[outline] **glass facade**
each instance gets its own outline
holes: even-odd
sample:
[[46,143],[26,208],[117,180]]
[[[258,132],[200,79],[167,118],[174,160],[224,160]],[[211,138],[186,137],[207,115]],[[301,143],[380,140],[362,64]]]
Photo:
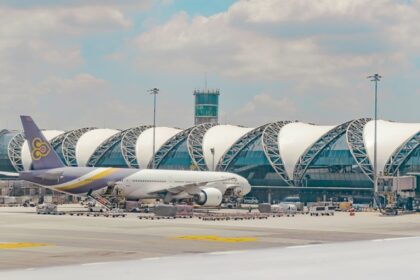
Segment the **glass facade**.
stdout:
[[196,105],[195,110],[196,117],[217,117],[218,115],[218,108],[217,106],[203,105]]
[[359,188],[373,188],[373,185],[369,179],[358,166],[349,149],[346,139],[346,135],[344,134],[328,145],[324,150],[320,152],[316,159],[311,163],[303,177],[303,186],[314,187],[336,187]]
[[186,170],[190,170],[194,169],[193,167],[193,163],[188,151],[188,147],[187,138],[179,143],[170,151],[160,163],[158,167],[160,169],[167,169]]
[[62,143],[54,147],[55,152],[57,153],[63,163],[65,164],[66,162],[63,155],[62,148]]
[[1,135],[0,133],[0,171],[11,172],[16,172],[16,171],[11,163],[9,159],[8,152],[8,145],[10,141],[17,133],[11,132],[7,133]]
[[[420,146],[418,146],[411,154],[405,162],[400,168],[400,174],[406,174],[410,172],[420,173]],[[420,191],[420,176],[417,176],[417,190]]]
[[409,172],[420,172],[420,146],[418,146],[411,154],[402,166],[401,165],[400,172],[404,174],[405,174]]
[[282,180],[272,167],[265,155],[262,145],[261,137],[258,137],[246,146],[232,161],[229,165],[226,171],[235,173],[247,178],[251,185],[266,186],[287,186],[288,184]]
[[218,112],[219,96],[220,94],[218,90],[194,90],[195,102],[195,125],[209,122],[214,123],[218,123]]
[[121,150],[121,142],[119,141],[100,158],[97,163],[96,166],[105,167],[127,168],[128,166],[125,161],[122,155]]
[[219,96],[218,92],[212,93],[206,93],[196,92],[195,95],[195,101],[196,105],[200,104],[211,105],[215,105],[217,106],[219,102]]

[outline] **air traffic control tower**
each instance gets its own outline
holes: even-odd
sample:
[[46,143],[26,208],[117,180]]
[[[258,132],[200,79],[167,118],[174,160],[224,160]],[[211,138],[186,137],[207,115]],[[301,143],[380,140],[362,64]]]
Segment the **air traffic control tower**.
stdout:
[[194,90],[195,102],[195,126],[203,123],[218,123],[218,114],[219,100],[220,90],[206,89],[204,90]]

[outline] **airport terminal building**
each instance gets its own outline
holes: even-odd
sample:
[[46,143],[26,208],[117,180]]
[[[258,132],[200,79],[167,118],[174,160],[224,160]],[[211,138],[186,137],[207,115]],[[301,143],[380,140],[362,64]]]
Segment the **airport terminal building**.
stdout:
[[[254,128],[231,125],[220,125],[216,123],[203,123],[184,130],[170,127],[156,127],[156,152],[153,156],[153,127],[144,125],[124,130],[87,127],[69,131],[45,130],[44,134],[67,166],[122,167],[129,168],[149,168],[189,170],[213,170],[233,172],[247,178],[253,187],[252,196],[257,196],[261,201],[278,200],[285,196],[292,194],[310,195],[318,197],[322,195],[343,195],[364,196],[372,194],[373,186],[374,130],[374,120],[363,118],[349,121],[335,126],[319,125],[294,121],[276,121]],[[378,168],[380,175],[388,176],[407,175],[420,176],[420,123],[402,123],[378,120]],[[31,168],[30,153],[21,131],[0,130],[0,170],[10,172],[26,170]],[[419,189],[420,178],[417,179],[417,188]]]

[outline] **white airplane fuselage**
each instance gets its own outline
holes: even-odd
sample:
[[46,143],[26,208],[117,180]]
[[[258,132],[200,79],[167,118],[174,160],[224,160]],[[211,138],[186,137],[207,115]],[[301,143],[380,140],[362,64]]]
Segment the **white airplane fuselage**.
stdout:
[[[203,182],[210,182],[205,186],[199,187],[202,189],[211,187],[220,190],[224,194],[228,188],[236,188],[236,191],[242,196],[247,194],[252,189],[246,179],[238,175],[225,172],[210,172],[188,171],[158,170],[144,169],[146,170],[141,170],[123,179],[119,185],[122,189],[128,200],[135,200],[147,198],[159,198],[158,192],[166,190],[175,187],[188,185]],[[178,195],[174,195],[174,198],[188,198],[188,193],[184,192],[180,192]]]

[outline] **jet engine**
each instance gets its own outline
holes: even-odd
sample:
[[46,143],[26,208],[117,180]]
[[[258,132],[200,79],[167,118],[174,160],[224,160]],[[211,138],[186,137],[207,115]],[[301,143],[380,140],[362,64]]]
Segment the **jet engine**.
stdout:
[[222,193],[219,189],[215,188],[206,188],[200,191],[200,193],[195,195],[194,198],[194,202],[202,206],[214,206],[212,207],[219,206],[222,202],[223,198],[223,194]]

